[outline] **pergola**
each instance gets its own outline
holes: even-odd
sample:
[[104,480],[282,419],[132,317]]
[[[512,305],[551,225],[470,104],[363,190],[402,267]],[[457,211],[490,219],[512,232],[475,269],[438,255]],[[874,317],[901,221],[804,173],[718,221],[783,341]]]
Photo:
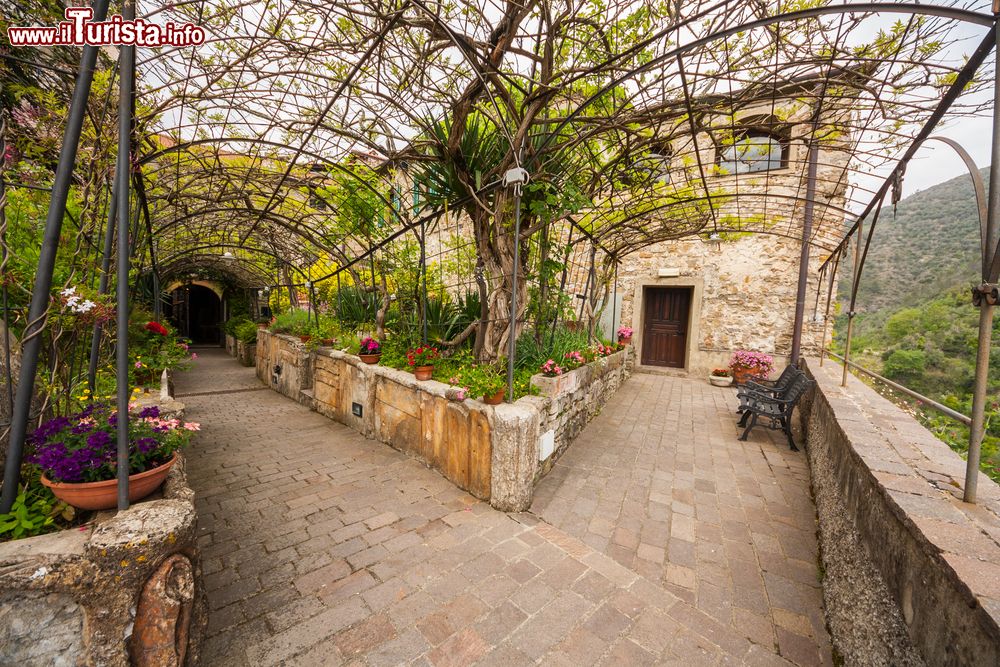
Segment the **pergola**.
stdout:
[[[110,120],[117,91],[117,159],[105,213],[97,204],[87,221],[105,242],[92,250],[106,291],[111,273],[124,278],[135,268],[158,284],[193,268],[211,266],[247,287],[305,286],[353,273],[408,234],[419,239],[423,258],[427,233],[451,214],[467,216],[477,253],[477,284],[486,286],[479,338],[513,362],[516,333],[524,312],[526,249],[541,236],[566,231],[565,244],[589,250],[593,280],[608,283],[622,257],[662,240],[750,233],[790,237],[801,242],[792,360],[799,358],[811,256],[823,258],[819,289],[827,291],[827,311],[838,267],[854,252],[851,318],[865,257],[886,198],[896,201],[907,165],[944,119],[993,109],[996,128],[1000,31],[996,3],[825,3],[802,9],[738,1],[651,3],[623,0],[607,3],[487,0],[449,5],[418,0],[185,2],[138,7],[126,0],[121,15],[159,22],[197,23],[208,37],[200,47],[119,48],[100,121]],[[0,512],[8,510],[15,497],[56,256],[74,174],[89,168],[76,160],[100,54],[96,46],[83,47],[60,151],[29,310],[16,389]],[[983,273],[973,295],[981,320],[965,498],[975,502],[993,316],[1000,270],[998,178],[991,178],[988,197],[981,183]],[[751,128],[778,132],[792,117],[809,131],[784,140],[804,145],[798,169],[806,175],[792,192],[773,184],[769,174],[726,169],[712,155],[736,146]],[[396,206],[388,184],[402,165],[425,199],[419,211]],[[119,420],[119,508],[127,507],[127,421]],[[118,308],[117,376],[128,377],[127,307]],[[388,214],[377,230],[352,217],[358,197]],[[848,221],[842,237],[819,234],[819,219]],[[332,269],[312,278],[303,269],[321,256]],[[993,132],[991,175],[998,172],[1000,134]],[[129,303],[129,280],[116,280],[118,304]],[[753,192],[756,215],[741,215],[741,197]],[[128,411],[128,383],[118,382],[118,410]],[[108,16],[109,0],[96,0],[94,21]],[[95,124],[112,144],[111,123]],[[53,17],[25,17],[47,24]],[[270,266],[288,269],[284,279]]]

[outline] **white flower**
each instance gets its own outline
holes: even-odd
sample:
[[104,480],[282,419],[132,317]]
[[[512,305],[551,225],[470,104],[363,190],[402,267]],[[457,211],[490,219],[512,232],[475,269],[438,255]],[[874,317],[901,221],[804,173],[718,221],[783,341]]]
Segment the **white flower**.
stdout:
[[76,312],[81,313],[87,313],[97,305],[89,299],[83,302],[76,308]]
[[66,302],[66,305],[72,309],[75,309],[79,302],[80,298],[74,295],[69,297]]
[[66,297],[70,297],[74,295],[76,291],[76,287],[68,287],[70,288],[63,289],[61,292],[62,296]]

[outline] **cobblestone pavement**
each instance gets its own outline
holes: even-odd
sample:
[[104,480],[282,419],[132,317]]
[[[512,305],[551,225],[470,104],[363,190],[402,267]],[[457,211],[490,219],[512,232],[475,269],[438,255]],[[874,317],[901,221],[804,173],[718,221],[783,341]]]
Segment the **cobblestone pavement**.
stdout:
[[808,466],[803,452],[790,452],[783,434],[757,427],[745,443],[737,439],[735,390],[714,387],[702,380],[643,374],[633,376],[585,429],[538,486],[531,511],[541,519],[664,588],[719,623],[801,665],[832,664],[830,641],[825,626],[819,577],[815,509],[810,495]]
[[[777,450],[737,459],[717,428],[711,444],[747,470],[713,482],[738,492],[746,540],[762,540],[741,550],[748,570],[732,574],[728,551],[709,559],[702,526],[714,525],[719,549],[739,541],[727,526],[731,507],[724,505],[727,522],[670,520],[703,511],[703,474],[692,474],[694,464],[718,459],[711,451],[671,455],[673,486],[656,486],[669,495],[683,489],[678,481],[691,479],[687,500],[642,502],[666,529],[686,530],[689,559],[660,586],[665,570],[622,565],[623,553],[599,544],[596,549],[573,536],[576,512],[558,510],[561,502],[594,515],[583,526],[593,525],[612,489],[594,486],[590,501],[578,493],[599,478],[588,473],[573,481],[582,454],[591,450],[595,432],[607,435],[612,422],[628,425],[631,436],[614,438],[614,460],[600,453],[585,469],[601,472],[605,481],[629,483],[628,498],[649,479],[664,480],[652,451],[619,473],[609,471],[633,437],[644,443],[662,442],[652,430],[684,423],[684,416],[643,416],[639,398],[660,386],[669,394],[678,383],[644,378],[627,383],[616,402],[581,439],[581,453],[566,461],[546,483],[542,515],[557,514],[568,529],[553,526],[531,514],[503,515],[458,489],[434,471],[383,444],[371,441],[255,383],[252,369],[242,369],[221,351],[203,351],[194,368],[177,379],[178,396],[204,428],[188,451],[189,478],[196,491],[205,585],[211,609],[202,665],[332,665],[343,664],[498,665],[789,664],[775,653],[773,632],[790,658],[794,649],[816,654],[816,641],[781,644],[784,636],[808,637],[820,619],[814,583],[770,574],[768,554],[780,555],[787,533],[747,510],[751,485],[768,513],[778,490],[805,489],[802,468],[788,468],[765,493],[764,474],[786,458]],[[772,605],[778,595],[788,596],[787,613]],[[742,586],[744,574],[758,576],[758,588]],[[720,392],[705,405],[728,409]],[[788,522],[810,506],[805,495],[803,508],[789,509]],[[735,591],[729,614],[722,613],[728,590]],[[624,494],[615,520],[626,519]],[[716,588],[717,604],[708,604],[710,586]],[[657,548],[658,538],[636,544]],[[807,562],[806,541],[797,563]]]

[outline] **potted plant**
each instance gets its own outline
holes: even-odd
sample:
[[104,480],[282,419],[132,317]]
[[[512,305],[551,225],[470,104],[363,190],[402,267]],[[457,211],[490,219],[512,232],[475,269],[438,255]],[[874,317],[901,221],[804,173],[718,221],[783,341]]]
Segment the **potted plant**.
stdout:
[[712,385],[721,387],[730,386],[733,382],[732,374],[728,368],[717,368],[712,370],[710,375],[709,380]]
[[620,326],[617,331],[617,342],[623,345],[627,345],[631,343],[633,332],[633,328],[626,326]]
[[769,355],[760,352],[744,350],[737,350],[732,355],[729,366],[736,384],[741,385],[747,381],[756,378],[767,378],[773,369],[773,358]]
[[364,363],[369,364],[377,364],[381,356],[381,344],[375,339],[369,336],[361,340],[359,346],[359,356]]
[[430,380],[433,373],[433,367],[434,361],[440,357],[440,353],[436,347],[424,346],[419,346],[416,348],[410,349],[407,353],[407,363],[411,367],[417,380]]
[[468,388],[468,395],[475,397],[482,397],[483,402],[489,405],[497,405],[503,402],[506,391],[506,370],[500,362],[493,364],[474,365],[462,370],[460,379]]
[[[52,490],[56,497],[77,508],[91,510],[111,509],[117,505],[117,413],[109,404],[96,403],[71,416],[57,417],[44,423],[29,439],[30,453],[26,460],[42,470],[41,482]],[[177,450],[188,442],[192,433],[200,428],[198,423],[161,418],[157,406],[129,413],[129,501],[140,500],[158,488],[177,459]]]

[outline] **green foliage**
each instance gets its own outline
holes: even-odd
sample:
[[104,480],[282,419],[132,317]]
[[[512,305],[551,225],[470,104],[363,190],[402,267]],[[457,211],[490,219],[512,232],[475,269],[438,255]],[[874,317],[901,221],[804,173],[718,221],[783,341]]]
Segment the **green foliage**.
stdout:
[[551,332],[545,332],[541,344],[537,343],[533,333],[523,333],[518,339],[516,347],[515,367],[529,370],[534,374],[547,359],[552,359],[559,363],[568,352],[587,350],[591,344],[585,331],[573,331],[564,327],[558,327],[550,342]]
[[75,515],[73,508],[57,500],[48,488],[40,483],[38,470],[29,467],[27,479],[16,497],[10,513],[0,514],[0,541],[13,540],[45,534],[62,529]]
[[223,326],[224,330],[227,335],[236,336],[236,331],[241,325],[252,322],[248,316],[234,316],[229,318]]
[[306,335],[313,326],[313,322],[308,312],[300,309],[292,309],[287,312],[277,315],[271,325],[271,329],[274,333],[297,335]]
[[258,329],[257,325],[250,321],[243,321],[234,329],[233,334],[239,341],[249,344],[256,342]]
[[362,287],[354,285],[348,285],[342,287],[331,301],[336,317],[345,327],[357,329],[375,322],[379,308],[378,296],[376,292],[367,291]]
[[911,350],[897,349],[889,353],[884,363],[883,370],[887,377],[904,385],[918,380],[925,371],[926,367],[926,354],[921,350]]

